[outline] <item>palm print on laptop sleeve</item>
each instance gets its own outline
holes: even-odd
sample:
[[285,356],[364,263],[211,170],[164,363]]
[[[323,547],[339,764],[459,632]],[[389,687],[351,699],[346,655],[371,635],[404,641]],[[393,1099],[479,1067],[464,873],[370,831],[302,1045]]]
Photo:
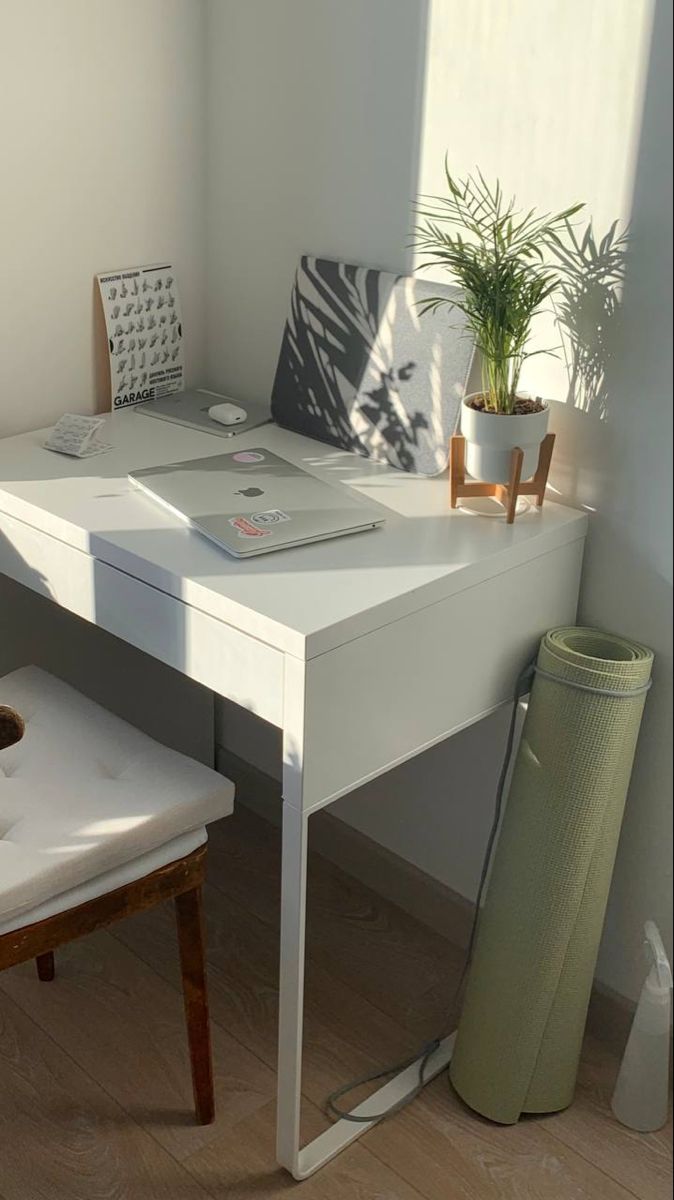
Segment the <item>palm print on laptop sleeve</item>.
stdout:
[[457,294],[457,289],[417,278],[306,256],[299,262],[272,393],[272,413],[278,424],[313,438],[416,473],[434,475],[447,466],[449,438],[454,431],[473,356],[473,345],[460,312],[455,309],[421,314],[419,305],[436,296]]

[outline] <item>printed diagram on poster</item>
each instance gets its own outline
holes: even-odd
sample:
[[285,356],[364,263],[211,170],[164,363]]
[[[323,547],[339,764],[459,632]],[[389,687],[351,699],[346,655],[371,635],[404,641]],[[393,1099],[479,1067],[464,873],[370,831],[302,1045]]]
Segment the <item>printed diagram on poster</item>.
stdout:
[[113,412],[184,390],[184,366],[182,317],[175,273],[171,265],[165,263],[103,273],[97,276],[107,332]]

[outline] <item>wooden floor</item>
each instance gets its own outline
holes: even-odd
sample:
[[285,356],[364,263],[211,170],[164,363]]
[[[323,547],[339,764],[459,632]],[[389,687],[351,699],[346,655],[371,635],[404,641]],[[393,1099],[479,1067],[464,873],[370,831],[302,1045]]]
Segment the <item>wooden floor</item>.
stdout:
[[[277,830],[240,807],[235,816],[212,829],[207,909],[218,1112],[214,1126],[198,1128],[193,1120],[171,909],[144,914],[65,949],[57,957],[57,982],[40,985],[30,963],[0,975],[0,1200],[265,1200],[296,1190],[306,1200],[657,1200],[671,1195],[671,1132],[641,1137],[622,1128],[610,1116],[607,1104],[616,1064],[601,1042],[587,1042],[575,1105],[563,1114],[501,1129],[473,1116],[451,1094],[446,1075],[432,1083],[410,1109],[376,1128],[314,1178],[299,1186],[275,1167],[273,1147],[277,998],[279,839]],[[452,992],[460,957],[451,945],[316,856],[311,858],[304,1123],[307,1137],[325,1126],[320,1107],[326,1094],[345,1080],[403,1056],[445,1027],[447,998]]]

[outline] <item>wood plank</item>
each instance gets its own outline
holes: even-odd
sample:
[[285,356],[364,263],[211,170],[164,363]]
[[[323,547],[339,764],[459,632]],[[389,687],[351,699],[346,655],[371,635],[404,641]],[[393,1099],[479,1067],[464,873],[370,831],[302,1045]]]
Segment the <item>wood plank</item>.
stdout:
[[[281,834],[279,827],[263,819],[242,805],[235,802],[234,812],[227,818],[209,825],[207,869],[207,881],[224,895],[259,918],[273,929],[278,930],[280,923]],[[233,775],[238,797],[240,783]],[[280,805],[280,785],[276,785]]]
[[[448,1028],[450,1003],[463,955],[440,938],[314,854],[310,858],[311,897],[320,901],[310,908],[309,956],[307,999],[307,1040],[305,1090],[320,1103],[319,1083],[327,1084],[331,1071],[318,1072],[309,1036],[316,1009],[329,1021],[331,1035],[338,1031],[345,1042],[358,1040],[364,1027],[370,1040],[359,1044],[362,1052],[373,1051],[379,1063],[391,1062],[434,1032]],[[247,900],[261,920],[276,926],[279,851],[278,830],[239,807],[237,824],[219,823],[211,843],[212,880],[216,887],[243,904]],[[613,1120],[604,1095],[595,1114],[605,1152],[600,1158],[581,1138],[569,1137],[568,1148],[590,1163],[592,1172],[599,1166],[624,1186],[630,1178],[636,1195],[659,1200],[660,1180],[671,1181],[671,1153],[663,1152],[660,1141],[647,1152],[656,1162],[643,1163],[635,1145],[629,1144],[630,1173],[616,1171],[608,1145],[620,1143],[627,1149],[620,1126]],[[414,1006],[392,1006],[398,1020],[390,1018],[386,1035],[371,1028],[378,1023],[367,1017],[379,1005],[390,1007],[382,993],[382,979],[394,991],[399,968],[390,950],[397,936],[420,943],[432,966],[418,965],[425,981],[436,979]],[[371,928],[368,943],[369,961],[376,960],[377,970],[367,980],[365,1005],[359,995],[362,985],[359,912],[373,913],[386,912],[380,923],[396,930],[391,942],[379,941]],[[551,1138],[575,1113],[586,1134],[588,1127],[580,1114],[586,1106],[584,1076],[581,1071],[577,1104],[567,1114],[545,1119],[546,1139],[545,1156],[551,1156]],[[349,1078],[345,1066],[356,1067],[353,1054],[343,1063],[342,1078]],[[442,969],[435,974],[432,961],[439,953],[443,960]],[[323,962],[323,950],[329,953],[330,971],[317,964]],[[604,1063],[612,1062],[610,1053],[604,1048]],[[338,942],[341,957],[333,952]]]
[[[229,845],[218,837],[218,851],[211,855],[221,873],[218,877],[241,901],[250,896],[250,907],[260,912],[260,918],[253,916],[216,887],[208,889],[209,934],[212,1010],[216,1019],[273,1068],[276,1052],[277,935],[265,915],[267,898],[275,889],[276,831],[249,814],[236,823],[236,835]],[[436,984],[418,1000],[418,1012],[407,1012],[405,1022],[395,1020],[351,986],[351,976],[356,974],[361,955],[353,950],[358,934],[357,928],[341,940],[348,982],[315,960],[319,939],[311,940],[307,980],[304,1091],[320,1107],[329,1091],[347,1080],[412,1053],[424,1039],[443,1029],[447,1021],[448,993],[446,984]],[[157,970],[170,973],[173,969],[172,932],[168,926],[160,930],[156,913],[135,921],[131,941],[140,955],[150,955]],[[345,904],[347,925],[351,925],[350,898],[361,891],[360,904],[369,904],[368,891],[350,879],[337,880],[337,909],[328,909],[330,926],[339,919],[336,914]],[[546,1135],[539,1147],[541,1159],[560,1159],[559,1144],[551,1142],[557,1117],[545,1120]],[[385,961],[379,988],[395,987]],[[263,845],[263,855],[256,874],[248,864],[255,861],[255,848]],[[409,937],[413,926],[404,917],[396,932]],[[570,1139],[567,1149],[584,1157],[582,1144]],[[389,906],[387,920],[397,924],[396,906]],[[331,931],[323,934],[324,949],[335,942]],[[588,1159],[591,1173],[597,1168],[592,1154]],[[354,1094],[354,1102],[365,1094],[365,1089]],[[323,865],[313,861],[313,874]],[[333,885],[323,883],[325,896]],[[318,909],[319,925],[325,910]]]
[[[275,1132],[275,1107],[273,1103],[243,1122],[226,1137],[190,1157],[185,1165],[198,1181],[218,1200],[251,1200],[252,1196],[273,1200],[292,1194],[301,1196],[302,1200],[421,1200],[424,1194],[370,1154],[363,1143],[353,1146],[311,1178],[299,1185],[284,1171],[277,1167],[274,1154]],[[319,1131],[315,1111],[306,1105],[303,1116],[311,1137]]]
[[[220,1027],[213,1028],[216,1120],[210,1127],[195,1124],[184,1017],[180,992],[175,938],[170,949],[175,954],[176,986],[170,986],[106,930],[60,950],[56,958],[57,974],[53,985],[40,985],[30,962],[0,974],[0,988],[44,1030],[140,1124],[180,1161],[268,1102],[275,1093],[275,1073]],[[164,915],[172,925],[172,912],[168,906]]]
[[464,1107],[451,1090],[447,1078],[443,1076],[433,1082],[409,1109],[369,1132],[365,1144],[368,1150],[404,1178],[413,1181],[427,1200],[630,1200],[631,1192],[552,1136],[550,1120],[526,1119],[511,1127],[497,1126],[477,1116]]
[[[212,889],[205,888],[207,926],[210,1002],[213,1020],[271,1068],[275,1070],[277,1053],[278,975],[278,944],[275,932]],[[395,1061],[417,1049],[417,1034],[401,1027],[315,963],[308,970],[305,1018],[305,1062],[304,1083],[306,1094],[320,1106],[329,1092],[353,1077],[378,1069],[384,1062]],[[160,908],[118,924],[113,933],[178,989],[174,927]]]
[[[320,855],[309,854],[307,944],[309,960],[329,970],[330,974],[369,1000],[403,1026],[411,1029],[417,1020],[421,999],[432,990],[450,997],[463,961],[463,953],[442,937],[348,875]],[[211,826],[208,879],[211,885],[250,910],[277,930],[279,913],[280,831],[239,805],[233,817]]]
[[623,1126],[614,1117],[610,1109],[610,1103],[619,1063],[608,1048],[598,1040],[589,1037],[585,1040],[575,1100],[572,1106],[549,1122],[550,1131],[560,1142],[572,1147],[587,1160],[617,1178],[641,1200],[669,1200],[672,1194],[672,1116],[664,1129],[650,1134],[638,1133]]
[[331,971],[375,1005],[405,1026],[415,1025],[424,998],[430,990],[441,990],[447,998],[452,992],[465,956],[439,935],[317,856],[310,877],[309,951],[321,965],[330,966]]
[[[31,963],[5,972],[0,978],[0,1200],[156,1200],[201,1200],[207,1195],[223,1200],[275,1199],[297,1187],[274,1159],[274,1107],[278,966],[278,831],[241,809],[211,839],[217,884],[205,889],[218,1114],[214,1127],[197,1127],[193,1122],[175,927],[170,905],[147,911],[58,952],[56,983],[39,984]],[[504,1129],[477,1118],[452,1095],[446,1077],[436,1080],[407,1111],[380,1125],[301,1188],[303,1200],[599,1200],[664,1200],[671,1180],[671,1131],[645,1137],[625,1130],[613,1120],[607,1106],[616,1064],[606,1047],[587,1039],[575,1105],[565,1113]],[[412,1052],[446,1020],[447,988],[456,977],[457,953],[448,943],[313,854],[311,871],[314,906],[308,963],[303,1121],[305,1139],[327,1124],[320,1108],[328,1092],[350,1078]],[[423,979],[411,982],[402,1002],[389,1002],[399,977],[417,970]],[[22,1030],[20,1040],[1,1024],[5,1011]],[[5,1172],[5,1143],[10,1140],[10,1173]],[[34,1017],[38,1030],[12,1002]],[[363,942],[374,962],[364,964]]]
[[205,1200],[208,1192],[153,1139],[143,1131],[123,1110],[5,995],[0,993],[0,1145],[2,1152],[0,1177],[5,1200],[152,1200]]

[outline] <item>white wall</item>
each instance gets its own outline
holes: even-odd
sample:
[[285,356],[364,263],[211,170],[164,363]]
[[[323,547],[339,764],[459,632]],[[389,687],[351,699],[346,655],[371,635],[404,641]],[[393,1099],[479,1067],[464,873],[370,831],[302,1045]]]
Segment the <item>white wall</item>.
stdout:
[[269,396],[281,339],[292,278],[300,253],[315,251],[395,269],[406,267],[410,197],[416,184],[425,0],[283,0],[282,4],[261,0],[208,0],[208,305],[208,372],[211,383],[244,400]]
[[[523,384],[556,400],[552,422],[559,438],[551,481],[566,502],[587,507],[592,515],[578,618],[644,640],[657,652],[655,683],[646,714],[616,870],[598,970],[600,978],[622,994],[638,995],[642,976],[641,935],[644,919],[655,918],[672,947],[671,754],[669,734],[672,707],[671,564],[671,240],[671,4],[649,0],[564,0],[513,0],[496,6],[488,0],[435,0],[431,9],[419,190],[433,192],[442,188],[442,162],[447,148],[456,173],[469,172],[477,162],[488,178],[498,177],[523,203],[551,211],[584,199],[588,214],[577,218],[581,232],[590,217],[600,237],[617,217],[631,222],[631,246],[621,318],[612,324],[591,302],[585,320],[588,334],[595,323],[603,324],[605,376],[597,397],[570,393],[566,358],[535,357],[525,368]],[[559,334],[551,320],[540,321],[535,348],[559,344]],[[522,87],[522,70],[535,63],[530,86]],[[476,63],[480,74],[479,95],[474,90]],[[452,52],[459,29],[461,52]]]
[[[198,379],[203,369],[205,136],[204,5],[197,0],[0,0],[0,436],[48,425],[64,411],[93,412],[103,396],[96,394],[93,321],[94,275],[101,270],[171,257],[176,266],[183,304],[188,375]],[[0,674],[32,660],[57,672],[157,736],[206,760],[211,752],[212,706],[209,695],[167,668],[51,606],[47,601],[0,579]]]
[[[649,93],[642,138],[642,112],[653,16],[652,0],[507,0],[432,0],[426,31],[426,5],[419,0],[290,0],[271,6],[260,0],[209,0],[208,370],[211,382],[243,398],[269,395],[295,261],[306,250],[397,268],[405,266],[412,196],[441,188],[444,151],[459,174],[479,165],[488,176],[497,175],[525,203],[553,209],[583,198],[601,234],[615,217],[630,217],[635,175],[633,257],[628,278],[622,332],[613,339],[614,358],[607,366],[608,409],[605,422],[564,402],[555,407],[559,441],[554,484],[567,500],[596,509],[580,610],[585,619],[643,638],[658,651],[657,685],[651,697],[627,817],[600,964],[600,978],[624,994],[635,996],[643,974],[638,949],[642,920],[655,915],[670,939],[671,874],[664,865],[670,838],[670,750],[663,732],[671,686],[671,650],[665,623],[671,583],[665,510],[669,485],[670,364],[664,330],[668,315],[666,264],[667,173],[664,146],[667,105]],[[497,716],[341,802],[333,809],[358,828],[467,896],[474,895],[503,739],[503,719]],[[279,737],[239,713],[225,711],[221,736],[232,748],[278,771]],[[535,358],[525,383],[562,402],[569,400],[563,363]],[[418,38],[427,36],[425,100],[421,125],[415,76]],[[653,88],[668,68],[657,56],[650,68]],[[665,40],[660,29],[655,48],[661,57]]]
[[204,6],[196,0],[52,0],[0,0],[0,231],[2,274],[0,293],[0,435],[48,424],[65,410],[93,411],[96,405],[93,345],[93,277],[98,271],[171,257],[175,263],[183,302],[188,372],[193,380],[201,374],[203,354],[204,276]]
[[[648,705],[628,804],[600,961],[600,971],[619,991],[634,994],[642,971],[640,925],[650,916],[657,921],[672,952],[672,501],[672,300],[671,289],[672,227],[671,4],[659,0],[655,17],[642,128],[637,155],[632,211],[632,252],[628,266],[621,323],[612,341],[613,355],[608,364],[608,402],[605,422],[564,410],[571,422],[560,424],[572,452],[583,465],[570,489],[568,476],[560,482],[575,497],[594,509],[580,615],[590,623],[604,624],[647,642],[656,652],[654,685]],[[595,466],[591,468],[587,455],[593,454]]]

